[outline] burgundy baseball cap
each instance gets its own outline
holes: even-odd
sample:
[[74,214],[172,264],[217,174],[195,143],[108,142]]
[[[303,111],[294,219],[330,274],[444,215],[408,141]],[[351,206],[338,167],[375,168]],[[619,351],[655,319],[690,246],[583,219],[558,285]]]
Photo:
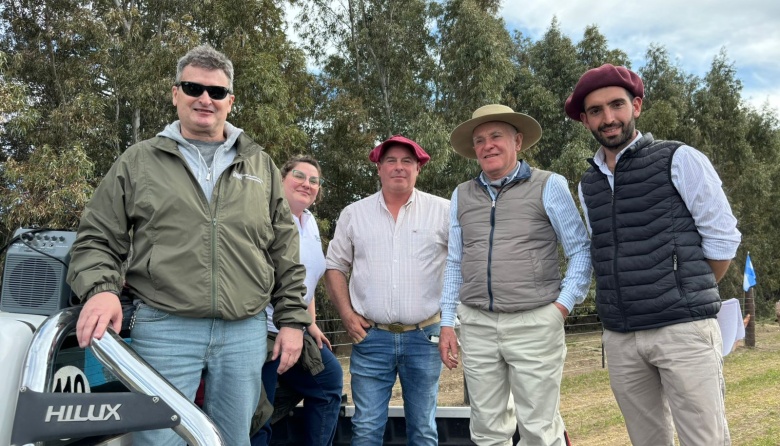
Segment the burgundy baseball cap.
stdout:
[[584,73],[577,83],[572,94],[567,99],[565,103],[565,112],[572,119],[576,121],[580,121],[580,115],[584,110],[584,101],[587,95],[598,89],[613,86],[623,87],[636,97],[644,98],[644,86],[640,77],[635,73],[627,68],[622,66],[618,67],[610,64],[605,64],[597,68],[591,69]]
[[403,145],[409,147],[416,157],[420,166],[421,167],[430,160],[430,156],[423,150],[421,146],[414,141],[401,135],[394,135],[375,147],[369,154],[369,160],[375,163],[380,162],[382,155],[387,148],[396,145]]

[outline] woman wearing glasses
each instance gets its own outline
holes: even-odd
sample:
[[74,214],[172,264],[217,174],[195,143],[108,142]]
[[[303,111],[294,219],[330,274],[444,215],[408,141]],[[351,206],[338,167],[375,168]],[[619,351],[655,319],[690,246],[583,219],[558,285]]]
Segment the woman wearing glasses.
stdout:
[[[273,403],[277,382],[303,396],[305,429],[304,437],[306,445],[331,445],[335,434],[341,401],[343,373],[340,364],[331,351],[331,343],[316,324],[315,303],[314,296],[317,283],[325,271],[325,261],[316,220],[308,209],[317,199],[322,181],[320,164],[311,156],[299,155],[287,161],[281,170],[283,188],[300,235],[300,260],[306,269],[305,283],[307,288],[305,299],[314,323],[307,328],[303,351],[297,364],[281,375],[277,373],[279,359],[265,363],[262,373],[263,385],[269,400]],[[252,439],[252,446],[264,446],[271,443],[271,425],[269,420]],[[279,331],[273,324],[273,308],[269,305],[267,309],[269,339]]]

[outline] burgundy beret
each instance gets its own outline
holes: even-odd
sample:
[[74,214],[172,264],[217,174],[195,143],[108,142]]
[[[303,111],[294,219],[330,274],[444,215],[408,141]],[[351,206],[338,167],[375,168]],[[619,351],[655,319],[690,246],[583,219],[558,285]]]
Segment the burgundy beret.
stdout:
[[380,162],[383,152],[390,147],[396,145],[401,145],[409,147],[416,157],[420,166],[421,167],[430,160],[430,156],[423,150],[421,146],[414,141],[401,135],[394,135],[375,147],[369,154],[369,160],[375,163]]
[[644,98],[644,87],[641,78],[634,72],[622,66],[618,67],[610,64],[605,64],[597,68],[591,69],[584,73],[577,83],[572,94],[567,99],[565,103],[565,112],[573,120],[580,121],[580,115],[584,110],[584,101],[587,95],[596,90],[604,87],[617,86],[625,88],[636,97]]

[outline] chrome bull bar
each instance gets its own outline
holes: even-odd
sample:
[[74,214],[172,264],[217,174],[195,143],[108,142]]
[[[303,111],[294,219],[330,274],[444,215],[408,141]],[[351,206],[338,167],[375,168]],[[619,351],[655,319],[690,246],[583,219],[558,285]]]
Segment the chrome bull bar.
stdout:
[[[101,340],[93,339],[90,348],[95,357],[128,388],[136,392],[152,396],[158,396],[170,406],[181,418],[180,423],[172,429],[192,446],[221,446],[225,445],[217,428],[208,416],[162,377],[157,371],[152,368],[113,331],[110,327]],[[81,308],[71,307],[54,314],[44,321],[35,333],[25,359],[20,382],[20,388],[40,392],[51,392],[52,379],[56,353],[62,345],[65,339],[75,328]]]

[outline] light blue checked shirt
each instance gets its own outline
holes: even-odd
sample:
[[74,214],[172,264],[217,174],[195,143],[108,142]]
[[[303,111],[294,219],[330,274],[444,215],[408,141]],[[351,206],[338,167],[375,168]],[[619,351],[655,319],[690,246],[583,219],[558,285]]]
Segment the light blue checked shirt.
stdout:
[[[551,174],[545,186],[542,198],[543,204],[558,239],[563,247],[568,263],[566,274],[562,280],[560,295],[556,301],[571,311],[576,303],[581,303],[587,295],[590,286],[592,269],[590,258],[590,241],[584,224],[567,185],[566,179],[558,174]],[[441,326],[455,326],[456,310],[459,301],[459,291],[462,284],[461,265],[463,250],[461,229],[458,219],[458,195],[456,187],[451,199],[448,250],[441,301],[442,317]],[[527,163],[520,161],[514,170],[507,178],[530,176],[530,168]],[[489,183],[483,173],[478,179],[485,185],[494,201],[497,193],[492,188],[487,186]]]

